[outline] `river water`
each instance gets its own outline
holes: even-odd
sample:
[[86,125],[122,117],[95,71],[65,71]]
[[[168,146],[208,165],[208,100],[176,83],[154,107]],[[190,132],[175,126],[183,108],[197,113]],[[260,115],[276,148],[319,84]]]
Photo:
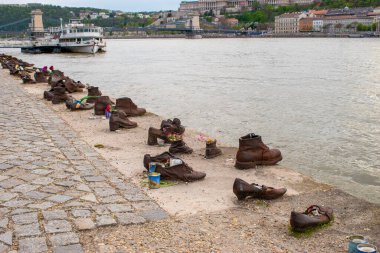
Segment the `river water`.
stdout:
[[139,105],[164,117],[179,117],[185,125],[205,132],[225,143],[237,146],[239,137],[251,132],[261,135],[265,143],[282,151],[284,159],[281,164],[295,169],[324,182],[330,183],[352,194],[375,203],[380,203],[380,39],[370,39],[294,38],[284,39],[213,39],[191,40],[182,39],[122,40],[108,41],[107,53],[95,55],[60,54],[32,55],[21,54],[17,49],[0,50],[34,63],[38,66],[53,65],[74,79],[100,87],[103,92],[114,97],[129,96]]

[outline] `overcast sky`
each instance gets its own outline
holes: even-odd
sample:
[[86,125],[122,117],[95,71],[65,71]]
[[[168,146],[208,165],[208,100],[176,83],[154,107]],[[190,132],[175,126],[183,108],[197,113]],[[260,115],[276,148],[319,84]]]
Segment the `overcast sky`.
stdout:
[[0,0],[0,4],[5,4],[34,3],[38,3],[58,5],[64,6],[81,7],[92,7],[108,9],[112,10],[133,11],[147,11],[170,10],[174,10],[178,9],[181,0],[66,0],[62,1],[58,0]]

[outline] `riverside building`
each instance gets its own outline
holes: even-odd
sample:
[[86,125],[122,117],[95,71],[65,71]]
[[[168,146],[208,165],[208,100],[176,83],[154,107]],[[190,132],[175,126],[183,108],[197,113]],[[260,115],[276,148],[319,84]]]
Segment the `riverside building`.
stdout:
[[215,15],[220,15],[221,10],[229,12],[236,12],[240,11],[244,9],[250,9],[256,1],[257,2],[262,5],[266,4],[274,6],[284,6],[296,4],[301,5],[306,5],[310,4],[314,2],[314,0],[254,0],[201,0],[197,1],[182,1],[180,4],[179,11],[184,12],[197,12],[203,14],[206,12],[212,11]]

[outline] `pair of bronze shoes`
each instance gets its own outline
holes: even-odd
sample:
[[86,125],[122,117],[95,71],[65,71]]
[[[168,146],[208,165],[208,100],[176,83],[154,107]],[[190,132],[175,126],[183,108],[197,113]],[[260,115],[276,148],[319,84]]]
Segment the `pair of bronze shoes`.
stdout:
[[[302,232],[310,228],[329,223],[333,220],[333,209],[328,207],[324,207],[316,205],[311,205],[306,211],[302,213],[293,211],[291,212],[290,223],[293,230]],[[257,184],[250,184],[241,179],[237,178],[234,183],[233,187],[233,191],[239,200],[242,200],[249,197],[254,198],[269,200],[276,199],[282,197],[286,193],[287,189],[283,188],[276,189],[272,187],[268,187],[264,185],[261,186]]]

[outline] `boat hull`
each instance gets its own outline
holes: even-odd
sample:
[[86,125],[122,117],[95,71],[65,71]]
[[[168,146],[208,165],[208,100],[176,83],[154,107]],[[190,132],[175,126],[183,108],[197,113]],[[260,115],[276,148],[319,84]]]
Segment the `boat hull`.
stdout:
[[63,52],[81,53],[87,53],[94,54],[98,52],[99,50],[99,46],[95,45],[85,45],[83,46],[61,46],[62,53]]

